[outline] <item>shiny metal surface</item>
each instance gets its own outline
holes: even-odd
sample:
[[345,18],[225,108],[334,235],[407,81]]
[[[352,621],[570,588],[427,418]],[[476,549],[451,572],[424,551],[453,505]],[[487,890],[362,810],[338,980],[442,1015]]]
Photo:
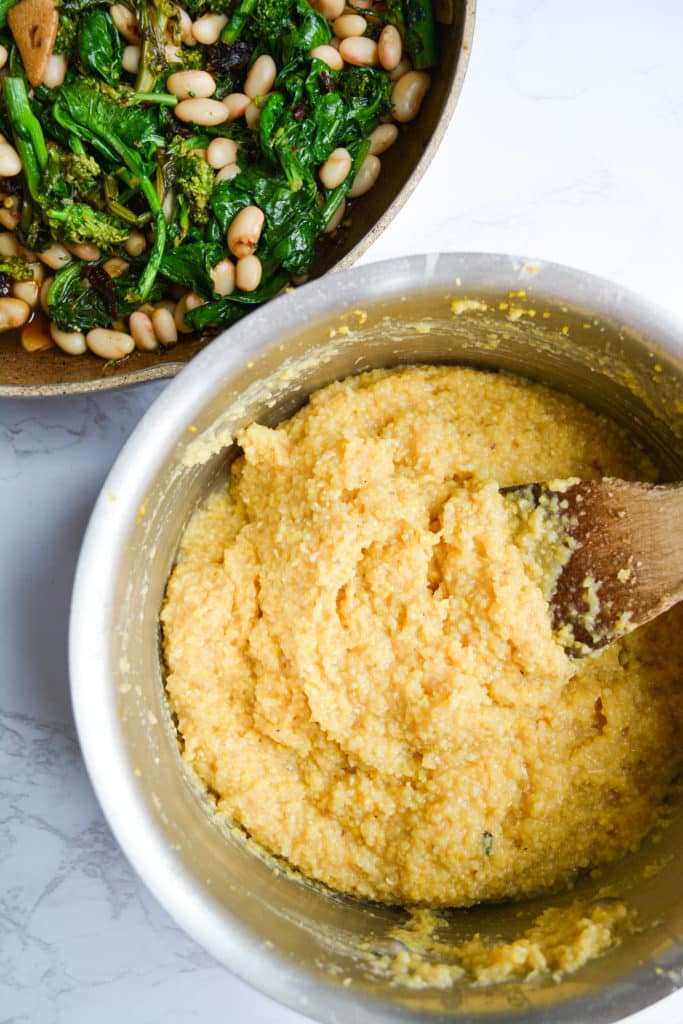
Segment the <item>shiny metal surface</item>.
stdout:
[[[443,138],[454,112],[463,84],[473,38],[476,0],[434,0],[440,51],[440,64],[432,73],[432,86],[415,121],[405,126],[383,163],[381,185],[353,203],[349,226],[338,231],[333,240],[325,238],[319,243],[310,276],[315,279],[330,270],[350,267],[370,246],[394,218],[419,183]],[[44,353],[28,353],[21,347],[17,332],[0,335],[0,394],[14,397],[99,391],[174,376],[203,346],[201,341],[185,338],[176,347],[150,352],[135,351],[128,358],[110,366],[89,354],[70,357],[55,347]]]
[[[656,847],[648,840],[636,854],[602,872],[599,880],[582,879],[574,892],[515,906],[488,906],[451,914],[443,933],[458,941],[475,933],[513,938],[547,905],[561,906],[608,885],[637,910],[640,929],[618,948],[559,983],[547,980],[484,989],[460,983],[447,990],[398,988],[369,973],[354,954],[361,940],[380,951],[392,947],[386,931],[404,917],[399,910],[367,905],[305,885],[254,856],[237,834],[225,834],[206,813],[200,796],[182,772],[175,735],[164,702],[157,619],[167,575],[188,515],[225,471],[230,449],[220,450],[205,462],[187,465],[190,446],[220,449],[221,434],[254,418],[272,424],[302,403],[309,392],[335,378],[370,367],[425,361],[456,362],[516,372],[545,381],[622,421],[655,453],[669,479],[683,473],[683,340],[680,330],[651,307],[611,283],[568,269],[505,256],[453,255],[411,257],[329,276],[273,303],[215,341],[158,398],[127,443],[104,486],[87,532],[76,576],[70,635],[72,694],[79,735],[91,778],[114,833],[139,874],[172,916],[212,954],[260,990],[323,1022],[455,1021],[608,1024],[657,1000],[683,983],[683,891],[680,856],[683,839],[683,816],[678,812]],[[656,874],[643,870],[655,860],[663,865]]]

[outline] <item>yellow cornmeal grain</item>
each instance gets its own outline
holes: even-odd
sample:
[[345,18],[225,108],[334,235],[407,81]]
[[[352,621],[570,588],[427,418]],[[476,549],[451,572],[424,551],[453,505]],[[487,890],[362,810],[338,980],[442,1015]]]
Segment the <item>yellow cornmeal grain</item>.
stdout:
[[218,796],[218,806],[260,843],[308,875],[344,892],[378,900],[437,907],[524,896],[567,883],[582,869],[605,863],[635,847],[652,823],[681,756],[683,617],[678,609],[581,662],[569,661],[552,635],[547,602],[525,571],[522,552],[512,543],[498,487],[568,477],[652,479],[653,467],[614,425],[567,398],[524,380],[462,368],[423,367],[369,373],[331,385],[277,430],[252,424],[238,438],[245,454],[233,467],[232,485],[195,514],[187,530],[162,613],[169,699],[184,741],[184,758]]

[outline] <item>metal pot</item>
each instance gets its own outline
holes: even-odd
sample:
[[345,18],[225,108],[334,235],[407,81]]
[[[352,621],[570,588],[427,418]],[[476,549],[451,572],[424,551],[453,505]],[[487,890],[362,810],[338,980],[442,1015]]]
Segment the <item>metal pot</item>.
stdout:
[[[561,906],[609,884],[636,910],[641,928],[616,949],[558,983],[546,979],[479,989],[463,981],[446,990],[400,988],[369,972],[356,954],[361,940],[380,951],[391,947],[386,931],[403,918],[403,911],[342,898],[279,870],[253,853],[238,832],[225,832],[207,812],[203,795],[182,769],[174,728],[165,704],[157,621],[167,577],[188,516],[226,470],[233,432],[251,419],[273,424],[296,409],[313,390],[334,379],[371,367],[420,362],[455,362],[510,371],[547,382],[621,422],[656,455],[666,479],[683,476],[683,332],[654,309],[613,284],[570,269],[505,256],[432,254],[382,263],[325,277],[257,312],[212,343],[155,402],[126,445],[104,485],[86,535],[76,577],[70,635],[73,703],[85,760],[111,827],[138,873],[177,922],[220,961],[271,997],[324,1022],[436,1021],[610,1023],[661,998],[683,982],[683,894],[679,855],[683,839],[683,816],[678,815],[656,847],[647,839],[639,851],[602,872],[601,880],[581,879],[574,892],[514,905],[483,906],[450,915],[449,934],[455,942],[473,935],[514,937],[547,905]],[[659,871],[643,870],[656,859]]]

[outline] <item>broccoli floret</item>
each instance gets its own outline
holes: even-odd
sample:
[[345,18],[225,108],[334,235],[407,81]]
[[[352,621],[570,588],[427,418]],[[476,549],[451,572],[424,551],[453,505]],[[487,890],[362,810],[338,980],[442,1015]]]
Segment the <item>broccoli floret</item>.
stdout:
[[80,193],[87,193],[98,187],[101,174],[101,169],[95,158],[86,154],[70,153],[61,156],[63,179]]
[[33,279],[33,273],[27,261],[19,257],[3,256],[0,259],[0,275],[5,275],[13,281],[24,281]]
[[78,14],[72,11],[67,12],[61,11],[59,15],[58,29],[53,49],[53,53],[62,53],[68,58],[72,57],[74,53],[78,34],[79,20]]
[[183,5],[193,19],[207,13],[218,13],[227,15],[233,5],[233,0],[189,0]]
[[287,0],[257,0],[252,14],[250,30],[256,38],[270,39],[277,38],[285,32],[292,24],[292,4]]
[[123,242],[129,234],[129,228],[107,214],[99,212],[84,204],[75,203],[65,205],[60,209],[50,209],[44,212],[46,219],[53,233],[61,240],[78,244],[90,242],[105,250]]
[[177,157],[175,165],[175,186],[178,192],[185,197],[192,220],[200,224],[208,222],[211,212],[209,205],[209,198],[214,185],[214,171],[205,159],[197,154]]

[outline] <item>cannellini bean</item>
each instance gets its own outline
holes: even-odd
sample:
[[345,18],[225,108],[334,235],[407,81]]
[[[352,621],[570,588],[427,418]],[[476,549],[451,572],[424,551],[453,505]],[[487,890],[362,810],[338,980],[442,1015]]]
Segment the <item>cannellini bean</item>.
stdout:
[[233,121],[239,119],[244,115],[251,102],[250,97],[242,93],[232,93],[223,98],[222,102],[228,112],[227,121]]
[[73,355],[80,355],[86,352],[87,347],[84,333],[80,331],[68,331],[62,330],[52,321],[49,328],[51,337],[60,348],[68,354]]
[[129,354],[135,348],[135,343],[131,335],[123,331],[100,327],[91,329],[86,335],[86,344],[93,353],[106,360],[118,360]]
[[64,82],[68,66],[65,54],[61,53],[54,53],[49,56],[43,79],[41,84],[50,89],[60,87]]
[[397,66],[389,73],[388,77],[393,82],[397,81],[406,73],[412,70],[412,63],[410,59],[404,56],[399,62]]
[[342,70],[344,63],[340,55],[338,49],[331,45],[323,44],[313,48],[310,52],[310,57],[323,61],[332,70]]
[[391,97],[393,107],[392,111],[394,119],[400,123],[405,123],[414,119],[418,113],[423,100],[432,84],[429,74],[423,71],[409,71],[398,80],[393,87]]
[[31,310],[28,304],[20,298],[10,297],[0,297],[0,333],[23,325],[28,320]]
[[227,245],[233,255],[237,258],[242,258],[253,253],[258,244],[264,224],[264,213],[260,208],[254,205],[249,205],[237,213],[228,229],[227,236]]
[[210,143],[206,152],[206,159],[212,168],[219,170],[229,164],[236,162],[237,158],[238,148],[237,144],[234,140],[223,137],[216,137]]
[[39,262],[30,260],[29,263],[32,274],[32,279],[40,285],[43,281],[45,276],[44,266]]
[[122,56],[122,66],[124,70],[132,74],[138,73],[141,57],[141,46],[132,43],[124,48]]
[[12,296],[23,301],[33,310],[38,305],[40,288],[38,282],[31,280],[26,281],[16,281],[12,283],[11,290]]
[[378,157],[373,155],[367,155],[364,160],[355,177],[352,185],[347,194],[350,199],[362,196],[372,188],[378,179],[381,169],[381,163]]
[[363,36],[367,28],[367,24],[364,17],[354,13],[349,14],[342,14],[333,21],[332,28],[335,36],[341,40],[347,38]]
[[5,256],[19,256],[21,253],[21,247],[15,236],[10,232],[0,232],[0,255]]
[[191,291],[181,298],[176,305],[174,313],[174,322],[176,329],[182,333],[191,333],[193,328],[186,323],[185,318],[185,314],[191,310],[203,304],[204,300],[196,293]]
[[319,178],[324,187],[329,189],[333,189],[341,185],[348,175],[351,170],[353,161],[351,156],[347,149],[341,147],[334,150],[322,165],[319,171]]
[[129,269],[130,264],[125,260],[119,257],[111,257],[102,264],[102,267],[109,276],[115,279],[119,277]]
[[85,243],[67,243],[66,248],[77,258],[87,262],[92,262],[98,260],[101,255],[100,248],[92,243],[87,242]]
[[172,189],[169,189],[165,194],[162,203],[162,208],[166,222],[170,223],[173,215],[174,203],[174,193]]
[[7,48],[3,45],[0,45],[0,68],[4,67],[7,62],[9,55]]
[[245,112],[245,119],[248,127],[253,130],[257,129],[259,125],[261,116],[261,108],[252,100],[249,104]]
[[226,258],[222,260],[211,269],[210,276],[213,283],[214,291],[221,296],[226,296],[231,294],[235,288],[235,266],[232,261]]
[[262,272],[261,262],[256,254],[251,254],[238,259],[235,270],[236,285],[239,290],[246,292],[250,292],[256,290],[261,282]]
[[216,89],[216,83],[212,75],[206,71],[198,69],[175,72],[167,78],[167,88],[169,92],[182,100],[189,98],[207,98],[213,95]]
[[217,184],[223,181],[231,180],[240,173],[240,168],[237,163],[230,163],[219,170],[215,178],[215,183]]
[[5,177],[12,177],[20,173],[23,169],[21,160],[17,152],[12,145],[5,141],[0,144],[0,176]]
[[130,43],[138,44],[142,42],[142,38],[137,20],[134,14],[126,7],[120,3],[116,3],[109,7],[110,15],[119,33]]
[[333,233],[338,227],[343,219],[346,209],[346,201],[344,198],[325,228],[323,233],[328,234]]
[[48,302],[47,302],[49,291],[54,279],[53,277],[46,277],[40,288],[39,297],[40,306],[45,314],[49,314]]
[[132,230],[126,239],[123,244],[124,250],[132,257],[136,257],[142,254],[145,250],[147,246],[145,235],[141,232],[136,230]]
[[59,270],[70,262],[72,258],[71,254],[65,246],[58,242],[54,242],[42,252],[38,254],[40,260],[52,269]]
[[381,124],[371,133],[369,137],[370,142],[369,155],[379,155],[384,152],[392,146],[396,140],[398,135],[398,129],[395,124]]
[[129,330],[132,337],[137,348],[142,351],[153,351],[157,349],[159,344],[154,330],[152,318],[145,312],[141,310],[137,310],[130,315],[129,320]]
[[386,25],[380,34],[378,42],[378,56],[380,65],[387,71],[391,71],[395,69],[401,60],[403,47],[401,36],[397,28],[393,25]]
[[328,20],[333,20],[342,15],[346,6],[346,0],[312,0],[311,5]]
[[21,218],[19,212],[12,207],[8,208],[0,208],[0,225],[10,231],[15,230],[19,223]]
[[177,342],[178,332],[174,319],[173,313],[167,308],[160,306],[151,314],[151,318],[156,337],[162,346],[170,346]]
[[377,43],[372,39],[365,37],[350,37],[342,40],[340,44],[339,51],[343,59],[349,64],[356,66],[376,66],[378,62],[378,50]]
[[244,85],[244,93],[251,98],[264,95],[271,90],[277,75],[277,69],[274,59],[267,54],[263,54],[255,60],[248,73]]
[[45,321],[42,317],[37,317],[25,324],[22,329],[21,336],[21,343],[24,350],[30,353],[47,350],[55,345],[49,333],[49,328]]
[[184,45],[192,47],[196,45],[197,41],[192,32],[192,19],[186,10],[178,6],[177,11],[180,26],[181,36],[181,40]]
[[222,102],[206,98],[193,98],[180,101],[174,108],[175,116],[185,122],[192,122],[201,126],[213,126],[227,121],[229,116],[228,110]]
[[218,40],[220,35],[228,20],[224,15],[213,13],[209,13],[198,18],[192,25],[192,33],[196,41],[203,45],[214,45]]

